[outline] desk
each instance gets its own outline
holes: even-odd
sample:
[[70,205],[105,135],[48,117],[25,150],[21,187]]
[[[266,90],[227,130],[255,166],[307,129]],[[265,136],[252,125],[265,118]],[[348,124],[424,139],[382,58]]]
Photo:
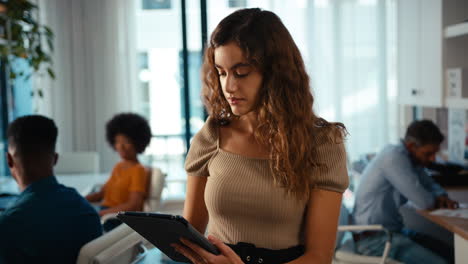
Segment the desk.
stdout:
[[[419,210],[418,213],[433,222],[439,225],[448,230],[454,234],[455,256],[455,264],[464,264],[468,263],[468,219],[431,215],[430,211],[424,210]],[[446,188],[449,195],[449,197],[462,203],[468,203],[468,186],[466,187],[458,187]]]
[[80,194],[84,196],[90,192],[93,186],[103,184],[107,181],[110,176],[110,173],[102,173],[92,174],[94,173],[85,174],[79,173],[81,174],[60,174],[56,175],[58,182],[68,187],[75,188]]
[[[99,184],[104,184],[109,177],[110,173],[99,173],[97,174],[64,174],[56,175],[58,182],[68,187],[75,188],[82,196],[88,193],[94,185]],[[20,194],[20,192],[17,184],[15,180],[11,177],[0,176],[0,193]]]
[[[110,173],[86,173],[84,174],[60,174],[56,175],[58,182],[68,187],[75,188],[83,197],[90,192],[93,186],[104,184],[110,176]],[[166,179],[165,186],[162,196],[163,204],[162,210],[180,212],[180,203],[185,200],[185,191],[182,192],[180,189],[185,189],[186,179]],[[12,177],[0,176],[0,193],[16,194],[20,193],[17,183]],[[173,184],[180,188],[174,188],[175,191],[171,192],[167,187]]]

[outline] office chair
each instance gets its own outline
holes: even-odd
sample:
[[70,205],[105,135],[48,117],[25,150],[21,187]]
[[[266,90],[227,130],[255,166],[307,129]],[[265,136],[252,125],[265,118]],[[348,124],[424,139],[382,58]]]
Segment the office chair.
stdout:
[[[391,247],[391,241],[392,233],[380,225],[351,225],[352,214],[342,205],[341,207],[337,238],[337,246],[333,260],[333,264],[359,264],[363,263],[368,264],[401,264],[401,262],[396,261],[388,257]],[[381,231],[386,233],[388,237],[382,256],[368,256],[357,253],[352,236],[346,236],[344,232],[350,232],[347,234],[358,231]]]

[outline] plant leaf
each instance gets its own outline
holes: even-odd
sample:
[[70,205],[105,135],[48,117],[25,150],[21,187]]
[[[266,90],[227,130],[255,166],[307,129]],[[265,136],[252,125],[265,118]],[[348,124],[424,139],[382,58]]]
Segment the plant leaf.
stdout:
[[47,39],[48,46],[51,52],[55,51],[54,50],[54,46],[53,41],[52,39]]
[[54,37],[54,33],[53,32],[50,28],[51,27],[45,26],[42,27],[45,29],[46,34],[48,38],[52,38]]
[[55,74],[53,70],[49,67],[48,66],[47,71],[48,73],[51,78],[51,79],[55,80]]
[[[36,16],[38,7],[30,0],[0,0],[7,8],[6,14],[0,17],[0,27],[5,25],[7,19],[10,23],[10,36],[8,46],[4,44],[0,46],[0,56],[4,59],[6,64],[10,67],[11,71],[9,75],[10,79],[14,80],[19,76],[25,76],[28,80],[32,74],[39,74],[42,65],[48,65],[47,72],[52,79],[55,79],[55,74],[49,65],[52,65],[51,54],[55,48],[53,42],[54,34],[50,27],[40,24]],[[15,58],[24,58],[29,65],[34,70],[30,73],[24,72],[14,72],[14,64]],[[46,48],[42,47],[42,36],[47,40]]]

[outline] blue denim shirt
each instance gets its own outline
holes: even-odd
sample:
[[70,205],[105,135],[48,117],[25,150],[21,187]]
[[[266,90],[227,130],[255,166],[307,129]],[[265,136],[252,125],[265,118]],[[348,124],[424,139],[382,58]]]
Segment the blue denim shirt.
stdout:
[[403,227],[403,221],[398,209],[409,200],[415,205],[422,209],[433,207],[437,196],[446,194],[442,187],[433,181],[424,168],[413,161],[403,142],[399,143],[401,144],[388,146],[374,158],[364,170],[357,190],[354,211],[354,222],[359,225],[381,224],[390,230],[395,231],[400,231]]
[[29,185],[19,196],[13,205],[0,214],[0,263],[75,263],[79,251],[82,246],[102,234],[102,229],[98,215],[88,202],[73,189],[59,184],[54,176],[50,176]]

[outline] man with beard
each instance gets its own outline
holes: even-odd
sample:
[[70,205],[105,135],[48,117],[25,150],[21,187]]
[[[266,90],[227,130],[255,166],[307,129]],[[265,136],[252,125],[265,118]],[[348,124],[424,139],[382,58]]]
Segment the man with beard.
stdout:
[[[363,172],[356,194],[354,213],[355,224],[362,225],[369,225],[378,224],[382,225],[393,233],[392,246],[389,257],[405,263],[449,263],[453,257],[453,249],[428,236],[405,229],[402,217],[399,210],[401,206],[409,201],[420,209],[451,208],[458,208],[458,203],[450,199],[444,189],[434,181],[426,171],[428,165],[435,161],[435,156],[439,149],[444,137],[438,128],[431,120],[421,120],[411,123],[406,132],[405,138],[398,144],[385,147],[369,164]],[[361,254],[373,256],[382,255],[387,237],[384,232],[366,231],[353,235],[356,242],[356,250]]]

